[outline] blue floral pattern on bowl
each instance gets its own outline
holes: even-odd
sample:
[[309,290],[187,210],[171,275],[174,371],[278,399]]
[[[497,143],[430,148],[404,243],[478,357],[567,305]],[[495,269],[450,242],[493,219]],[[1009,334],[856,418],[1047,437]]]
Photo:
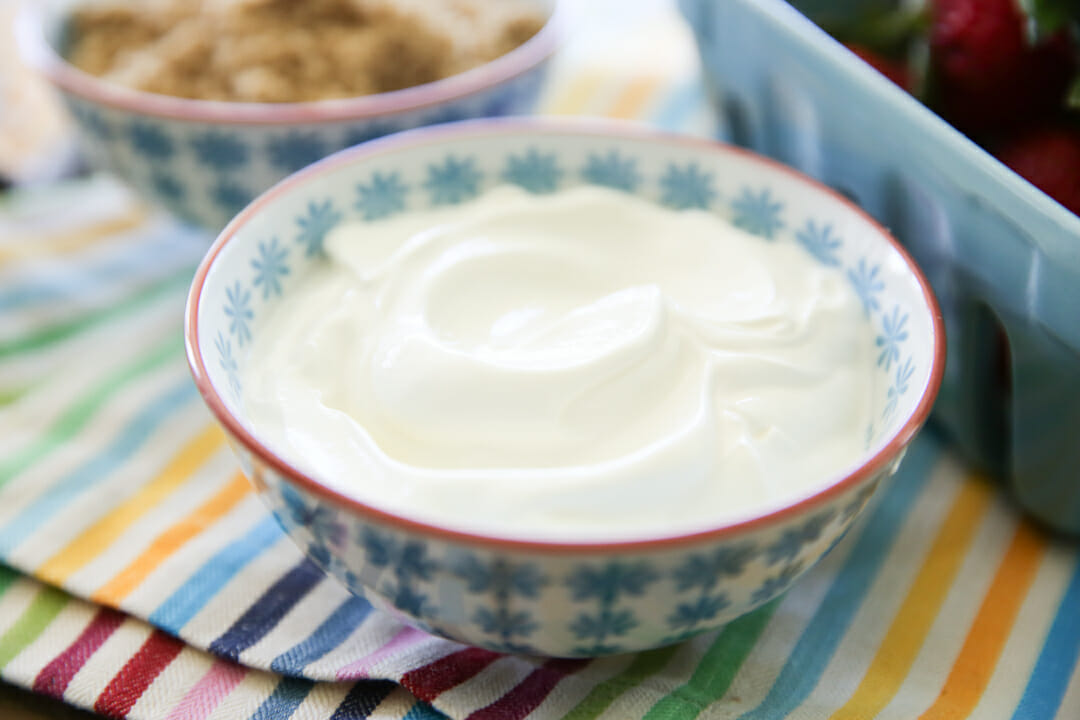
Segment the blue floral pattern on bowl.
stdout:
[[669,207],[679,210],[694,208],[708,210],[717,194],[713,186],[713,178],[711,174],[701,170],[695,161],[683,167],[671,164],[659,181],[662,189],[662,202]]
[[535,194],[551,193],[557,190],[564,171],[559,166],[555,154],[542,154],[535,148],[531,148],[521,155],[510,155],[507,160],[507,164],[502,176],[505,181],[519,186]]
[[[369,222],[411,210],[462,202],[498,184],[513,182],[533,192],[548,192],[583,183],[615,187],[670,206],[714,212],[761,236],[763,242],[801,243],[819,262],[838,268],[862,302],[876,339],[875,423],[867,428],[867,458],[889,446],[892,438],[919,409],[919,401],[932,383],[934,323],[921,287],[877,227],[842,201],[818,189],[808,193],[805,181],[739,152],[634,136],[615,138],[523,122],[465,124],[455,131],[402,136],[309,171],[259,210],[221,245],[197,300],[197,334],[207,380],[222,401],[221,411],[242,419],[240,374],[261,319],[320,256],[322,237],[340,222]],[[896,445],[878,470],[825,499],[766,521],[681,542],[648,544],[632,551],[587,545],[567,550],[525,543],[492,543],[470,536],[433,532],[361,510],[281,473],[239,438],[235,445],[266,500],[289,533],[316,563],[377,606],[429,632],[504,652],[588,656],[633,651],[673,642],[717,627],[779,596],[837,542],[893,468],[902,448]]]
[[[541,31],[544,37],[535,51],[495,60],[503,69],[477,68],[485,80],[461,85],[457,91],[425,89],[410,103],[387,100],[375,111],[374,106],[339,112],[312,105],[310,112],[293,114],[304,119],[276,119],[273,109],[253,121],[232,118],[230,113],[204,117],[201,112],[184,108],[159,113],[153,106],[160,98],[152,95],[131,103],[113,101],[99,88],[97,79],[81,78],[73,88],[60,81],[58,87],[85,139],[84,148],[91,163],[119,175],[147,199],[173,212],[180,218],[218,232],[253,198],[290,174],[344,148],[404,130],[476,118],[530,113],[535,108],[555,43],[549,32]],[[43,50],[51,54],[64,41],[63,3],[41,14]],[[556,0],[534,0],[541,12],[552,15]],[[443,186],[448,198],[456,197],[452,175]]]

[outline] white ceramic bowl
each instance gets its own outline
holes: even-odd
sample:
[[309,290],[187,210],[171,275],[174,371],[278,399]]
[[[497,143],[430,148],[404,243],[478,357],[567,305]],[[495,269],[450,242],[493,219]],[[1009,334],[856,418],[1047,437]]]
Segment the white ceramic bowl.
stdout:
[[[671,642],[721,625],[782,593],[844,534],[879,485],[895,471],[905,449],[928,416],[943,373],[944,341],[939,309],[922,275],[902,248],[876,223],[843,197],[779,164],[735,148],[623,126],[492,119],[406,132],[343,152],[289,178],[255,201],[224,230],[200,267],[190,293],[186,322],[188,355],[195,379],[208,405],[233,440],[244,469],[292,537],[321,566],[376,605],[425,630],[492,649],[562,656],[583,656],[639,650]],[[874,422],[865,430],[866,451],[849,469],[793,502],[738,522],[696,533],[616,542],[530,542],[441,527],[373,508],[293,466],[253,431],[241,404],[241,373],[263,316],[288,298],[297,280],[320,258],[319,242],[333,224],[429,207],[435,198],[463,202],[490,187],[508,181],[539,192],[583,184],[604,184],[672,207],[704,207],[773,242],[803,242],[820,261],[841,268],[862,300],[883,351],[876,378]],[[453,194],[438,184],[452,175]]]
[[67,63],[62,56],[67,17],[82,0],[49,0],[41,4],[28,3],[18,20],[18,38],[25,57],[59,89],[83,136],[83,145],[92,163],[117,174],[148,199],[197,224],[218,231],[245,205],[280,179],[336,151],[398,130],[477,117],[530,113],[538,98],[549,59],[556,48],[559,23],[555,0],[531,0],[550,19],[540,32],[515,50],[481,66],[446,79],[398,91],[350,99],[268,104],[193,100],[142,92],[104,81]]

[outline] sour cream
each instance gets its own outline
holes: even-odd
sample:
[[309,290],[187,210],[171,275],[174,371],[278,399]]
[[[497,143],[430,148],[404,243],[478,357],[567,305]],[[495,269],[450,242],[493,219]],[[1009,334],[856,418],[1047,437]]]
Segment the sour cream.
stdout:
[[855,294],[839,270],[824,266],[791,239],[769,241],[746,233],[709,212],[669,210],[620,192],[587,186],[541,197],[503,186],[468,204],[339,227],[325,239],[328,261],[310,272],[270,313],[258,331],[243,377],[245,414],[255,431],[293,463],[341,492],[384,510],[458,529],[547,540],[610,540],[674,534],[747,518],[809,494],[854,465],[862,453],[874,379],[871,330]]

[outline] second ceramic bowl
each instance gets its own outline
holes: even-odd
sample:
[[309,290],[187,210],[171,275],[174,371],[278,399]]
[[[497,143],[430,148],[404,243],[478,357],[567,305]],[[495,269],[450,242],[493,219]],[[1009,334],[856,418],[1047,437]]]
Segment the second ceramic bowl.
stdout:
[[79,70],[63,59],[63,39],[72,1],[52,0],[39,6],[28,4],[18,23],[18,38],[26,58],[60,90],[83,135],[83,145],[92,163],[117,174],[147,198],[184,219],[218,232],[241,208],[280,179],[340,149],[404,129],[471,118],[529,113],[538,99],[549,58],[556,48],[559,22],[556,0],[530,0],[550,19],[538,34],[511,52],[472,70],[438,81],[398,91],[349,99],[299,103],[261,104],[193,100],[141,92],[112,84]]

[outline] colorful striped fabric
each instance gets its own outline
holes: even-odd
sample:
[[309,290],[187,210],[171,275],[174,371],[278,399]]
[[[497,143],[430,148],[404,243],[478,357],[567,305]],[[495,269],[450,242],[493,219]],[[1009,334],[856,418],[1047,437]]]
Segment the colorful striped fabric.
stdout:
[[[587,661],[512,657],[451,643],[401,625],[350,594],[304,559],[255,497],[191,383],[182,352],[181,313],[189,280],[208,238],[140,209],[115,182],[99,178],[13,199],[0,208],[0,565],[0,678],[112,717],[186,719],[514,718],[690,720],[700,716],[762,720],[787,716],[822,718],[1080,718],[1080,552],[1022,521],[993,485],[967,471],[931,433],[916,441],[899,475],[853,532],[789,594],[711,634],[637,655]],[[571,47],[546,99],[549,112],[642,118],[676,131],[704,133],[710,126],[701,84],[690,72],[666,67],[642,74],[579,62],[582,53]]]

